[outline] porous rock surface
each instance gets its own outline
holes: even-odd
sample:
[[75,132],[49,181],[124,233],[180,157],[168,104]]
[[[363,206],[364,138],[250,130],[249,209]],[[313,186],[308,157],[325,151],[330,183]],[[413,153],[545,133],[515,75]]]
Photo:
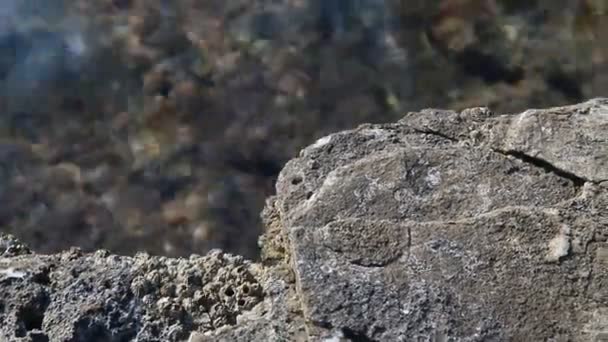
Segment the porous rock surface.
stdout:
[[255,266],[239,257],[231,256],[218,251],[211,252],[206,256],[193,256],[188,259],[172,259],[141,254],[134,257],[121,257],[102,250],[89,254],[83,254],[77,249],[54,255],[35,255],[8,235],[4,235],[0,240],[3,253],[0,259],[0,286],[2,294],[0,301],[0,341],[177,341],[186,339],[192,330],[207,331],[226,324],[235,324],[237,315],[252,308],[263,299],[262,287],[256,276]]
[[264,256],[259,264],[218,252],[182,260],[148,256],[122,257],[103,252],[84,254],[74,250],[54,255],[37,255],[6,235],[0,242],[4,254],[0,259],[0,337],[10,341],[350,341],[604,341],[608,334],[608,99],[595,99],[578,105],[525,112],[517,115],[496,115],[481,107],[458,112],[432,109],[408,114],[396,124],[366,125],[319,139],[286,165],[276,183],[277,195],[269,199],[263,214],[267,232],[261,239]]

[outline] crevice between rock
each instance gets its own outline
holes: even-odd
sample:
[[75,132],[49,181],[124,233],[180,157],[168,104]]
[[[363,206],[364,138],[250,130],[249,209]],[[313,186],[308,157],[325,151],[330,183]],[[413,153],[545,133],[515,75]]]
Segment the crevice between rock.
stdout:
[[590,182],[586,178],[579,176],[575,174],[559,168],[547,161],[543,159],[535,157],[530,156],[520,151],[508,150],[492,149],[493,151],[501,154],[507,156],[511,156],[523,162],[534,166],[542,169],[546,171],[554,174],[565,179],[572,181],[576,187],[582,187],[586,182]]
[[[524,162],[543,169],[565,179],[572,181],[576,187],[582,187],[587,182],[591,182],[590,180],[559,168],[547,161],[543,159],[525,154],[524,152],[512,150],[503,150],[495,148],[490,148],[495,152],[507,156],[511,156]],[[456,143],[460,141],[460,140],[435,130],[412,127],[415,132],[433,135]],[[593,183],[601,184],[607,182],[608,180],[600,180]]]
[[413,130],[418,133],[433,135],[450,141],[453,142],[459,142],[459,140],[437,131],[429,129],[423,129],[412,127]]

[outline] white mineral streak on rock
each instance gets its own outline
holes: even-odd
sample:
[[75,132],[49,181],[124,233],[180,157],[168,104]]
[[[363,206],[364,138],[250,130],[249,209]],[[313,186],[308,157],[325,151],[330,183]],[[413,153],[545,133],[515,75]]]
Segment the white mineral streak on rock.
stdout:
[[558,235],[553,238],[549,243],[549,249],[546,258],[547,261],[554,262],[568,255],[570,248],[570,229],[567,225],[562,225],[561,229]]

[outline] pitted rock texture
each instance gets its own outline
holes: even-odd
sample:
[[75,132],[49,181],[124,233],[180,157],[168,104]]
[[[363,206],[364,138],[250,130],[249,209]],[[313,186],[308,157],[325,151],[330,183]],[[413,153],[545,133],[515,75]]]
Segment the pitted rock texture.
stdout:
[[276,206],[285,235],[311,340],[341,337],[364,341],[597,341],[608,336],[608,183],[608,99],[596,99],[574,106],[528,111],[520,114],[497,116],[482,107],[460,111],[428,110],[407,114],[398,124],[368,125],[320,139],[287,164],[277,182]]
[[[187,339],[191,331],[211,331],[226,325],[234,325],[239,314],[249,311],[263,299],[262,287],[256,276],[256,266],[238,257],[232,256],[216,251],[204,257],[194,256],[188,259],[173,259],[140,254],[133,258],[117,256],[101,251],[91,254],[82,254],[77,249],[60,254],[46,256],[31,254],[27,251],[0,258],[0,290],[2,294],[0,301],[0,341],[179,341]],[[0,242],[12,240],[5,236]]]

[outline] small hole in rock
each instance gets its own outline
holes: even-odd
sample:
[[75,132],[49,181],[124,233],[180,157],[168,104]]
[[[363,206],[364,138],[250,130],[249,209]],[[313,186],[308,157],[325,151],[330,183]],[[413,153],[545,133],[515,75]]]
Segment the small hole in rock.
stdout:
[[313,195],[313,192],[307,192],[306,197],[306,199],[310,199]]
[[50,299],[46,293],[42,292],[37,294],[30,302],[23,305],[18,311],[16,316],[17,320],[18,328],[16,332],[17,337],[25,337],[27,333],[33,330],[42,330],[42,328],[45,312],[50,303]]
[[241,307],[245,305],[245,300],[243,299],[239,299],[237,303],[238,306]]
[[45,334],[41,332],[33,332],[29,334],[30,340],[32,342],[49,342],[49,337]]
[[44,317],[44,309],[31,305],[27,305],[20,310],[17,316],[19,323],[20,327],[16,333],[17,337],[25,337],[28,331],[31,331],[36,329],[41,330]]
[[356,342],[371,342],[376,341],[368,337],[363,333],[358,331],[356,331],[347,327],[343,327],[342,330],[344,337],[351,341]]
[[243,285],[242,288],[243,295],[244,294],[248,294],[250,290],[248,286],[247,285]]
[[229,287],[225,289],[224,294],[229,297],[232,297],[234,294],[234,289],[233,291],[232,287]]
[[49,274],[50,270],[47,268],[43,270],[33,276],[32,280],[36,283],[40,284],[41,285],[49,285],[50,283],[50,279]]
[[297,177],[292,178],[291,183],[292,185],[296,185],[301,183],[303,180],[303,178],[299,176],[295,176]]
[[236,268],[236,272],[239,274],[243,274],[248,270],[243,266],[239,266]]

